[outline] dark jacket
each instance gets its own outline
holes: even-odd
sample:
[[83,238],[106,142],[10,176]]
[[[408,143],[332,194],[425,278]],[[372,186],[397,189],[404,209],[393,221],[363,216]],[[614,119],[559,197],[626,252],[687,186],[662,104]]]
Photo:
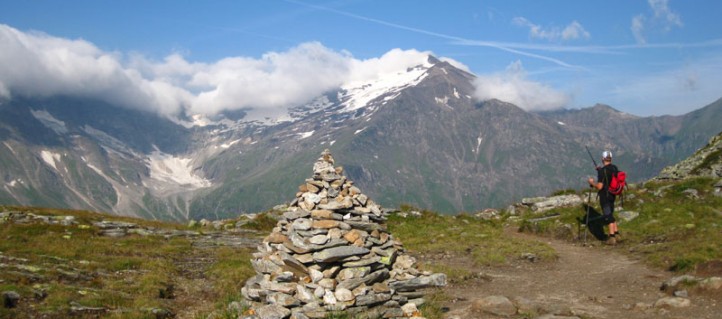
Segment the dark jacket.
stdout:
[[602,189],[597,192],[599,196],[601,201],[615,201],[616,196],[608,192],[609,187],[613,174],[618,173],[618,168],[613,164],[608,164],[598,169],[598,177],[597,179],[598,183],[602,183],[603,185]]

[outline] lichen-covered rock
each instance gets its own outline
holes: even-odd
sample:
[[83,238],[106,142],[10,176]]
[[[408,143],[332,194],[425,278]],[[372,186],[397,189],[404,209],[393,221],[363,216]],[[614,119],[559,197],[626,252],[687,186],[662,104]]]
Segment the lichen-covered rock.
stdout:
[[685,308],[690,306],[692,302],[688,299],[679,297],[666,297],[658,299],[653,306],[656,308],[668,309],[679,308]]
[[569,206],[581,205],[583,202],[580,196],[573,194],[568,195],[561,195],[549,197],[523,198],[521,203],[524,205],[529,206],[533,211],[538,212],[542,212],[550,210],[555,208]]

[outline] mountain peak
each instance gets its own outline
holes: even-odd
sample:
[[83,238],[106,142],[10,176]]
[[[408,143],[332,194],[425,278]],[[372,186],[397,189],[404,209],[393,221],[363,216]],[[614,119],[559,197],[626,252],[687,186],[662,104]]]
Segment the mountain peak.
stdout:
[[618,110],[610,106],[605,104],[598,103],[589,109],[595,113],[601,113],[606,114],[612,116],[616,116],[627,119],[631,119],[638,118],[637,116],[624,112]]
[[428,55],[428,57],[427,62],[433,65],[439,64],[440,63],[444,63],[433,55]]
[[404,71],[392,71],[381,74],[374,78],[358,80],[349,82],[341,86],[341,90],[338,94],[338,99],[343,106],[342,112],[353,112],[361,108],[374,109],[384,104],[389,100],[395,98],[403,89],[419,84],[428,74],[428,70],[434,65],[430,62],[436,60],[430,56],[425,64],[421,64],[408,68]]
[[611,112],[619,113],[620,111],[606,104],[605,104],[598,103],[591,107],[592,110]]

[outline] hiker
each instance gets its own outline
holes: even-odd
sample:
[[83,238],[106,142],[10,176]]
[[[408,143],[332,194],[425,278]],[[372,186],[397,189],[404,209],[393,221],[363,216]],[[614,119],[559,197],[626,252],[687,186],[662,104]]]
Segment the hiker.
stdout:
[[603,215],[603,219],[608,225],[609,233],[606,243],[610,245],[615,245],[619,237],[617,225],[613,215],[616,196],[608,191],[610,182],[614,173],[618,172],[618,168],[612,164],[612,154],[609,150],[602,153],[602,166],[597,168],[597,178],[596,182],[591,176],[588,180],[590,186],[596,188],[598,191],[598,196]]

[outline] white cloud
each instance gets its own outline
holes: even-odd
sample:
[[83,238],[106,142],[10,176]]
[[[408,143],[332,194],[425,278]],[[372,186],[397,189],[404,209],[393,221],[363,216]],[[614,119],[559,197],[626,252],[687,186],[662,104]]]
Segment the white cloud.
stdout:
[[683,24],[679,15],[671,10],[668,6],[668,0],[649,0],[648,2],[654,13],[655,18],[660,19],[664,24],[664,28],[668,30],[675,26],[681,27]]
[[561,31],[561,35],[562,39],[566,40],[570,40],[582,38],[586,39],[590,38],[590,33],[586,31],[582,25],[578,21],[573,21]]
[[583,26],[578,21],[573,21],[568,25],[562,29],[558,27],[553,27],[545,28],[539,25],[535,24],[523,17],[516,17],[512,19],[512,23],[518,26],[529,28],[529,35],[533,38],[545,39],[551,41],[583,39],[589,39],[591,36],[589,32],[585,30]]
[[188,86],[202,90],[190,108],[192,113],[213,113],[226,109],[238,109],[248,107],[257,107],[269,109],[269,111],[282,111],[284,107],[293,106],[307,102],[326,91],[341,85],[349,73],[351,57],[346,54],[333,51],[318,43],[306,43],[282,53],[271,52],[258,59],[236,57],[223,59],[194,74]]
[[669,8],[668,4],[668,0],[647,0],[652,12],[651,18],[643,14],[636,15],[632,19],[630,28],[638,44],[646,44],[646,39],[643,31],[655,28],[659,28],[666,33],[674,27],[682,27],[683,23],[680,16]]
[[[0,96],[20,95],[45,97],[60,94],[97,98],[114,104],[149,110],[166,115],[175,115],[186,110],[190,113],[211,115],[224,110],[247,109],[255,118],[276,117],[285,113],[287,108],[303,104],[322,94],[352,81],[373,80],[385,74],[392,74],[423,63],[431,52],[395,49],[378,58],[363,60],[355,59],[347,52],[334,51],[316,42],[304,43],[283,52],[271,52],[257,58],[235,56],[208,63],[189,62],[181,54],[171,54],[161,61],[152,61],[138,54],[107,53],[85,40],[70,40],[39,33],[23,32],[0,23],[0,86]],[[442,59],[458,65],[462,64],[448,59]]]
[[520,61],[516,61],[508,66],[505,72],[489,75],[482,75],[478,76],[474,83],[475,87],[474,97],[482,101],[496,99],[514,104],[528,111],[538,111],[551,110],[561,108],[568,104],[570,99],[567,95],[541,83],[531,81],[526,78],[526,73],[523,68]]
[[0,68],[0,91],[6,97],[15,94],[41,96],[49,96],[59,94],[73,94],[98,98],[113,103],[139,108],[145,108],[152,104],[160,113],[169,113],[176,112],[185,99],[190,98],[186,92],[161,81],[145,79],[137,71],[122,67],[119,55],[102,51],[90,43],[83,40],[70,40],[54,37],[40,33],[25,33],[5,25],[0,25]]
[[176,53],[168,56],[161,62],[156,62],[148,60],[142,55],[132,53],[127,67],[138,71],[146,78],[152,78],[172,84],[176,86],[181,86],[188,82],[194,74],[207,67],[207,65],[202,63],[192,63],[185,60],[181,55]]
[[404,72],[408,68],[416,66],[425,62],[431,52],[422,52],[415,50],[410,50],[392,49],[379,58],[372,58],[365,60],[353,60],[347,82],[366,82],[376,80],[381,76],[391,74],[398,72]]
[[643,32],[644,31],[645,19],[644,15],[640,14],[632,18],[631,29],[632,32],[638,44],[645,44],[646,42]]
[[439,58],[441,61],[446,62],[457,68],[467,72],[472,73],[469,67],[466,65],[460,62],[450,58],[441,57],[443,58]]

